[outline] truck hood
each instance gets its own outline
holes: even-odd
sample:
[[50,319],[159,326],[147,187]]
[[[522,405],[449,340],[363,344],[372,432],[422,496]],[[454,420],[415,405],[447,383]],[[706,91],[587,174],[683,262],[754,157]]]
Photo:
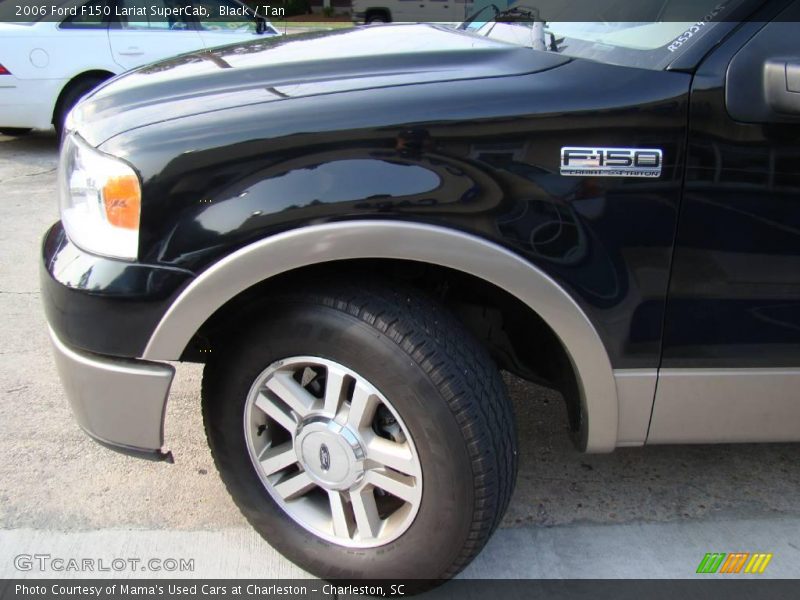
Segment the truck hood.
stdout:
[[97,145],[122,132],[180,117],[229,108],[323,94],[432,82],[522,75],[550,69],[569,62],[569,58],[491,40],[443,26],[431,25],[390,25],[328,32],[276,37],[187,54],[139,68],[109,81],[80,103],[73,112],[70,127],[78,130],[90,143]]

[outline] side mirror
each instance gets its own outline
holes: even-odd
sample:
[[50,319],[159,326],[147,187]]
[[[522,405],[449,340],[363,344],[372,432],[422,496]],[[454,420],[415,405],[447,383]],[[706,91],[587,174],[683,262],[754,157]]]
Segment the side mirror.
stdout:
[[777,113],[789,115],[800,116],[800,59],[769,59],[764,66],[764,91],[767,104]]
[[260,16],[256,16],[256,34],[264,34],[267,29],[266,23],[266,19]]
[[800,1],[794,1],[789,7],[761,29],[739,49],[728,65],[725,88],[727,110],[732,119],[745,123],[776,124],[784,123],[797,125],[800,121],[800,53],[797,48],[800,35]]

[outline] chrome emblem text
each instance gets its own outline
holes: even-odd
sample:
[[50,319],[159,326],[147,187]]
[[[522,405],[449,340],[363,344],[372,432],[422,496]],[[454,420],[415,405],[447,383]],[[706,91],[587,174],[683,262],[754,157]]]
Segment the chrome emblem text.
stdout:
[[643,177],[656,178],[661,175],[663,156],[661,149],[614,148],[562,147],[560,174],[567,176],[600,176],[623,177]]

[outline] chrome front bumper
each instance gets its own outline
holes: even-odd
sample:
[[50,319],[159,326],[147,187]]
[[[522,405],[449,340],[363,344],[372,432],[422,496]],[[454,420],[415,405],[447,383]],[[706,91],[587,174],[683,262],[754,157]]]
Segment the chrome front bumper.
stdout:
[[171,365],[140,360],[121,359],[89,354],[70,348],[50,329],[57,368],[76,420],[85,432],[102,444],[120,452],[157,460],[171,460],[171,454],[163,450],[165,406],[175,370]]

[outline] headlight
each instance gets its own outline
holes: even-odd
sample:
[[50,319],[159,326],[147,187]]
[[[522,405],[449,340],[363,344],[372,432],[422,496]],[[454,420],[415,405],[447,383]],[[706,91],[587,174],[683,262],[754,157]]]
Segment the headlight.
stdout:
[[129,165],[121,160],[102,153],[87,144],[75,134],[70,134],[65,137],[61,152],[59,168],[59,188],[61,219],[67,234],[72,242],[86,251],[107,256],[129,259],[137,258],[141,201],[141,189],[138,175]]

